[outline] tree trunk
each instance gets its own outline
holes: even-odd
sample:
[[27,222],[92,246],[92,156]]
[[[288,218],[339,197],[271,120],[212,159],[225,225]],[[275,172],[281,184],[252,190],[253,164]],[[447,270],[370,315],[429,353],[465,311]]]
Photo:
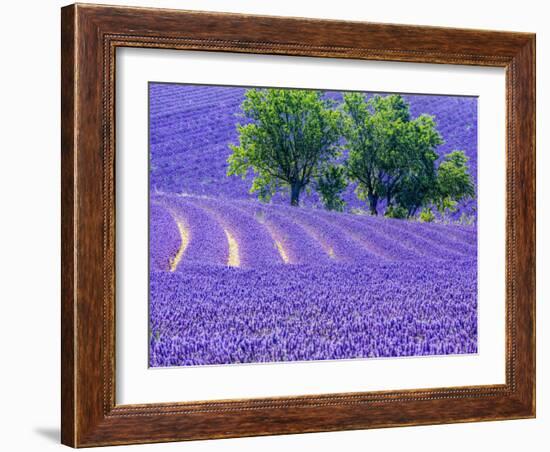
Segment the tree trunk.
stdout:
[[299,184],[292,184],[291,187],[291,205],[294,206],[298,206],[299,204],[299,198],[301,189],[301,185]]
[[412,206],[409,210],[409,217],[412,217],[416,215],[420,206],[421,205],[414,205],[416,206]]
[[387,200],[387,208],[391,206],[392,206],[392,200],[393,194],[391,190],[389,189],[387,189],[386,202]]
[[369,194],[368,196],[370,212],[373,215],[377,215],[377,209],[378,197],[377,195]]

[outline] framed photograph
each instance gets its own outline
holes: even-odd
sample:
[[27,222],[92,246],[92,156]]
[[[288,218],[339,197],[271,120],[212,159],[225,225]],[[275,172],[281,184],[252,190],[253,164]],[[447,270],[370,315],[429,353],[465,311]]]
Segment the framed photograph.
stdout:
[[535,38],[534,34],[76,4],[62,10],[62,443],[78,447],[525,418],[535,417]]

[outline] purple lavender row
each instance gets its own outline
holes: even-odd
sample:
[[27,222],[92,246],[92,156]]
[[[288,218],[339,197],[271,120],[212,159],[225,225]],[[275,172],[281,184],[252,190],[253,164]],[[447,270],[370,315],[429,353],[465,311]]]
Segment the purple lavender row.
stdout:
[[[151,134],[151,144],[158,145],[171,142],[169,140],[177,139],[179,137],[170,137],[167,141],[166,136],[172,131],[177,120],[182,122],[178,126],[182,134],[183,132],[188,139],[190,138],[203,141],[214,137],[219,140],[224,139],[228,136],[228,131],[218,128],[217,123],[228,119],[223,115],[210,115],[211,124],[206,126],[201,126],[193,123],[193,119],[180,115],[176,118],[164,118],[168,121],[173,121],[173,123],[161,124],[154,128],[155,132]],[[194,113],[201,115],[200,111]]]
[[472,246],[477,246],[477,225],[444,225],[435,223],[433,224],[425,224],[425,227],[433,226],[434,229],[455,239],[466,243]]
[[444,242],[437,242],[415,231],[407,221],[386,219],[378,219],[379,227],[383,226],[389,235],[393,235],[395,239],[400,240],[401,244],[414,250],[425,257],[425,259],[432,259],[442,260],[472,258],[476,256],[462,254],[455,250]]
[[221,200],[209,198],[199,198],[195,197],[192,201],[195,205],[211,213],[224,228],[229,241],[234,240],[235,253],[238,253],[238,261],[234,262],[240,267],[260,267],[271,264],[283,263],[282,257],[279,253],[274,240],[267,228],[263,225],[252,215],[240,209],[233,207],[232,203]]
[[[440,259],[464,258],[465,256],[450,249],[441,244],[429,241],[422,237],[409,231],[409,222],[396,220],[394,223],[387,219],[369,217],[365,216],[360,218],[353,217],[356,221],[360,221],[364,224],[371,225],[373,229],[384,231],[384,237],[380,243],[380,246],[386,246],[382,244],[388,240],[399,241],[401,248],[408,249],[398,260],[407,259],[413,253],[426,257]],[[352,241],[341,228],[337,224],[341,218],[324,211],[318,211],[318,220],[308,219],[311,227],[316,228],[316,221],[319,225],[323,224],[319,217],[332,217],[333,221],[328,224],[333,224],[332,231],[330,227],[322,229],[326,236],[338,243],[345,241],[344,248],[340,247],[340,254],[346,254],[353,259],[362,260],[365,258],[353,252],[353,248],[357,249],[357,241]],[[304,208],[298,216],[300,221],[307,221],[308,215]],[[371,252],[369,257],[376,260],[377,256]],[[293,208],[282,207],[278,208],[288,210]],[[328,223],[325,219],[324,224]]]
[[[151,85],[152,100],[158,100],[164,103],[172,101],[176,98],[179,100],[187,100],[195,102],[200,102],[206,99],[208,103],[211,103],[211,99],[214,95],[214,100],[229,94],[232,93],[239,92],[244,93],[245,88],[239,88],[227,89],[227,87],[207,85],[202,86],[198,85],[173,85],[169,86],[163,85]],[[152,102],[152,110],[156,106],[155,102]],[[168,92],[166,88],[170,88]]]
[[330,263],[331,259],[328,254],[319,242],[310,231],[286,216],[279,213],[278,209],[255,202],[242,202],[234,202],[239,208],[249,212],[261,223],[265,225],[272,232],[274,239],[278,241],[284,252],[287,256],[289,264],[299,264],[320,265]]
[[171,261],[176,254],[181,244],[181,238],[175,220],[165,208],[157,203],[151,202],[149,214],[149,229],[150,271],[167,271],[170,269]]
[[445,225],[428,224],[415,221],[408,221],[383,218],[382,221],[391,229],[405,233],[411,234],[417,237],[425,243],[431,243],[433,247],[446,250],[452,255],[460,255],[468,257],[475,257],[476,253],[476,247],[449,234],[447,232],[453,230],[453,225]]
[[379,261],[381,257],[368,249],[366,245],[352,236],[348,234],[340,227],[336,221],[328,221],[324,218],[320,217],[316,217],[312,215],[313,210],[294,208],[296,207],[280,206],[278,208],[279,212],[306,228],[322,245],[331,258],[340,262]]
[[229,132],[235,131],[223,125],[230,121],[234,124],[235,120],[234,115],[227,112],[226,105],[232,108],[238,107],[238,100],[229,100],[225,102],[219,102],[217,106],[219,109],[214,110],[208,106],[199,107],[195,106],[189,111],[181,109],[171,112],[164,112],[156,117],[151,117],[151,144],[158,144],[167,139],[172,138],[174,129],[181,131],[186,133],[188,138],[194,138],[195,135],[200,137],[203,135],[202,131],[206,128],[215,132],[220,136],[227,136]]
[[164,196],[166,205],[177,210],[179,216],[187,222],[191,238],[185,253],[185,262],[196,262],[226,264],[228,255],[226,229],[233,234],[239,252],[240,264],[251,267],[274,263],[320,263],[332,260],[349,262],[371,260],[415,260],[428,258],[443,259],[460,259],[477,257],[474,248],[449,238],[437,231],[430,237],[431,225],[413,224],[401,221],[358,216],[313,209],[296,209],[291,207],[271,205],[267,206],[252,202],[240,202],[193,197]]
[[209,264],[226,265],[228,258],[228,253],[227,240],[223,229],[215,218],[210,214],[202,209],[196,207],[188,198],[176,196],[166,196],[162,198],[162,202],[173,212],[175,217],[183,221],[185,225],[188,243],[177,264],[173,270],[186,272],[189,265],[200,265]]
[[[241,104],[244,99],[245,89],[228,90],[224,88],[218,88],[218,91],[205,94],[192,96],[189,92],[182,92],[176,93],[171,96],[166,96],[160,97],[152,91],[150,93],[150,115],[151,119],[156,121],[174,114],[181,115],[190,114],[200,109],[204,115],[210,116],[221,115],[234,115],[240,111]],[[198,116],[193,121],[198,124],[201,120]],[[210,91],[216,87],[211,87]],[[202,123],[208,123],[207,120]]]
[[384,221],[362,221],[355,216],[339,213],[324,213],[325,216],[332,215],[332,221],[336,222],[343,227],[351,234],[358,236],[363,242],[368,243],[373,252],[381,256],[385,259],[395,261],[424,259],[424,255],[413,248],[408,248],[400,243],[399,238],[394,234],[388,232],[384,225]]
[[[227,93],[220,95],[212,95],[208,97],[203,97],[199,99],[194,99],[187,96],[180,98],[167,99],[159,102],[159,99],[155,99],[160,106],[152,105],[150,112],[152,120],[159,121],[168,118],[172,115],[176,115],[185,119],[185,115],[189,115],[199,110],[204,114],[213,116],[217,115],[237,112],[241,103],[244,98],[244,94],[234,93]],[[212,109],[213,104],[220,108]],[[167,125],[168,123],[159,125]]]
[[454,225],[449,225],[446,227],[442,227],[442,225],[434,225],[418,222],[408,222],[411,231],[420,235],[425,238],[445,245],[465,255],[471,256],[475,256],[477,251],[477,241],[475,237],[469,238],[460,238],[460,232],[454,231]]
[[244,97],[245,89],[228,89],[224,87],[207,86],[159,85],[152,85],[150,89],[150,111],[154,118],[160,116],[167,112],[190,110],[198,106],[206,105],[210,107],[216,104],[223,103],[229,99],[234,99],[238,106]]
[[[396,226],[406,228],[410,231],[428,240],[468,257],[475,257],[477,253],[477,243],[476,234],[472,235],[471,238],[461,237],[460,232],[456,231],[456,225],[430,224],[417,221],[406,221],[404,226]],[[395,225],[399,220],[388,219]]]
[[[310,221],[305,223],[313,232],[327,222],[333,225],[332,229],[341,233],[342,236],[356,236],[362,244],[374,254],[383,259],[396,260],[404,260],[424,258],[426,254],[431,255],[427,248],[434,248],[433,255],[439,258],[450,258],[463,257],[471,258],[476,256],[476,248],[463,241],[459,241],[456,237],[447,237],[445,232],[454,230],[455,226],[448,226],[417,223],[389,219],[330,212],[320,209],[301,209],[299,216],[294,216],[294,209],[283,206],[270,205],[270,210],[285,213],[298,222],[305,216],[312,216],[311,221],[315,218],[319,219],[318,226]],[[412,246],[408,247],[400,243],[400,234],[405,234]],[[320,232],[316,235],[319,237],[324,233]],[[355,240],[355,246],[361,245]],[[346,231],[341,230],[344,225]]]
[[150,339],[150,365],[154,367],[261,362],[456,354],[477,352],[476,276],[475,267],[471,262],[448,262],[434,263],[406,263],[364,266],[350,265],[328,265],[323,269],[304,266],[273,266],[260,271],[213,267],[190,268],[187,272],[179,274],[160,272],[151,274]]

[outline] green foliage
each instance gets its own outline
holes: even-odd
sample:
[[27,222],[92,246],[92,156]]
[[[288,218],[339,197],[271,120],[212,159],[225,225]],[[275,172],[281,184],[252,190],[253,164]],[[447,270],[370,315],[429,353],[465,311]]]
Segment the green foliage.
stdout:
[[[238,125],[239,145],[230,145],[232,152],[228,159],[227,175],[240,175],[244,180],[251,170],[254,176],[250,189],[260,200],[268,201],[279,190],[289,191],[291,205],[298,205],[302,192],[310,193],[313,186],[328,210],[342,211],[346,208],[342,195],[351,181],[356,183],[355,194],[367,204],[370,214],[377,215],[380,200],[385,199],[387,218],[411,218],[421,209],[420,221],[430,222],[435,220],[432,205],[445,217],[446,212],[455,212],[459,202],[475,196],[475,188],[468,172],[468,159],[463,151],[454,151],[444,157],[440,165],[436,166],[438,155],[435,150],[443,142],[433,117],[424,114],[412,120],[408,104],[400,95],[376,96],[368,98],[363,93],[345,93],[341,107],[337,108],[336,103],[323,97],[323,91],[288,89],[249,89],[242,105],[244,122]],[[342,164],[339,160],[343,137],[348,151],[347,160]],[[460,219],[466,223],[469,218]]]
[[462,200],[475,197],[475,188],[472,180],[468,172],[468,165],[467,167],[468,158],[463,151],[453,151],[445,156],[443,162],[439,165],[433,197],[433,201],[440,213],[443,214],[447,211],[454,212],[458,203]]
[[326,167],[322,174],[316,179],[316,188],[325,206],[328,210],[343,211],[346,204],[341,195],[347,187],[348,183],[344,167],[340,165],[332,165]]
[[386,208],[385,216],[389,218],[400,219],[405,219],[408,217],[408,213],[407,209],[401,206],[395,206],[391,205]]
[[350,178],[358,184],[356,192],[359,198],[368,202],[371,213],[376,215],[378,202],[382,198],[386,198],[387,205],[391,206],[395,203],[407,211],[407,216],[413,215],[419,207],[427,203],[435,178],[436,147],[443,142],[432,117],[423,115],[414,120],[410,118],[409,106],[400,95],[392,95],[384,97],[376,96],[368,100],[361,93],[349,93],[344,95],[344,133],[349,149],[347,167]]
[[343,131],[349,150],[347,165],[348,173],[351,179],[358,183],[356,193],[359,199],[368,201],[371,214],[377,215],[377,205],[381,195],[381,188],[378,177],[379,169],[379,159],[376,151],[377,145],[375,133],[375,126],[373,116],[363,94],[359,93],[346,93],[344,97],[343,109],[344,113]]
[[434,221],[435,220],[435,216],[431,208],[423,208],[421,212],[419,218],[421,222],[424,222],[429,223]]
[[403,152],[408,153],[408,160],[401,178],[396,188],[395,199],[397,203],[407,209],[408,216],[414,216],[419,208],[429,203],[437,175],[435,165],[438,156],[434,149],[444,142],[437,131],[434,119],[430,116],[424,115],[409,123],[409,130]]
[[250,191],[258,194],[259,199],[268,200],[281,188],[289,190],[292,205],[298,205],[301,192],[315,179],[321,175],[330,161],[339,155],[340,150],[338,144],[340,138],[341,116],[339,112],[333,109],[333,102],[322,98],[322,92],[310,90],[278,89],[249,89],[246,94],[242,107],[243,114],[247,121],[243,124],[238,125],[239,146],[231,145],[232,153],[228,159],[228,175],[239,175],[245,178],[251,168],[255,175]]

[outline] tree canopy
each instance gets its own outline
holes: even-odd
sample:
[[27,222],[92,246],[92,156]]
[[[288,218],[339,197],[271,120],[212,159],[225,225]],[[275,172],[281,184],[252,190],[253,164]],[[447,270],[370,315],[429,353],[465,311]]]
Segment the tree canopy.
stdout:
[[331,165],[326,168],[316,181],[316,190],[319,194],[322,200],[324,205],[327,210],[343,211],[345,207],[346,203],[342,198],[342,194],[348,186],[348,181],[346,175],[345,168],[341,165]]
[[349,151],[347,166],[350,178],[357,182],[357,193],[360,198],[368,201],[371,214],[377,215],[379,199],[385,198],[387,207],[397,204],[407,210],[409,216],[414,214],[420,206],[424,204],[428,198],[435,180],[435,171],[434,164],[438,157],[435,148],[444,142],[437,130],[433,118],[427,115],[422,115],[411,121],[408,103],[399,95],[375,96],[368,100],[360,93],[346,93],[344,97],[344,133]]
[[[314,187],[327,210],[344,211],[346,204],[342,196],[350,183],[354,183],[357,197],[367,202],[371,214],[377,215],[381,201],[385,204],[385,215],[394,218],[414,217],[422,208],[424,221],[433,221],[432,205],[443,215],[447,210],[454,211],[458,202],[475,196],[475,187],[468,171],[468,159],[463,151],[454,151],[444,156],[438,167],[437,162],[440,158],[436,150],[443,142],[433,116],[421,115],[413,119],[408,104],[401,95],[392,95],[367,97],[364,93],[353,92],[345,93],[340,104],[327,98],[323,91],[292,89],[269,89],[249,89],[241,106],[243,121],[238,125],[239,145],[230,145],[232,152],[228,159],[227,175],[238,175],[245,179],[251,170],[254,176],[249,191],[267,202],[279,190],[288,191],[292,206],[299,205],[301,192]],[[348,149],[344,155],[341,149]]]
[[468,171],[468,165],[467,167],[468,157],[461,151],[454,151],[445,156],[438,169],[435,187],[432,198],[433,201],[440,213],[444,214],[447,209],[454,211],[457,203],[464,199],[475,197],[475,188]]
[[300,194],[313,180],[321,175],[326,165],[339,155],[340,125],[340,114],[332,108],[332,102],[323,98],[322,92],[311,90],[287,89],[273,89],[249,89],[241,108],[247,122],[238,125],[239,146],[231,145],[232,153],[228,159],[228,175],[239,175],[245,178],[251,168],[254,174],[251,192],[257,193],[261,200],[269,200],[280,187],[290,191],[290,203],[295,206],[299,204]]

